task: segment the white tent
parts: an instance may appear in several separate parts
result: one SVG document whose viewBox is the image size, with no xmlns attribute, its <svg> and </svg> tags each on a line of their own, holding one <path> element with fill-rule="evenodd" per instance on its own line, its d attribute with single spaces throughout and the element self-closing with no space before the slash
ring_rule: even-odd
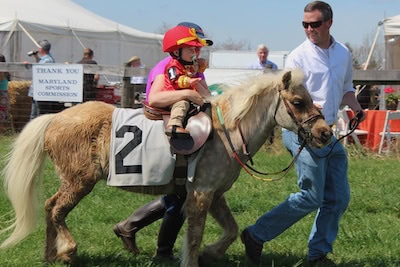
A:
<svg viewBox="0 0 400 267">
<path fill-rule="evenodd" d="M 400 15 L 396 15 L 398 16 L 391 17 L 384 20 L 384 27 L 385 35 L 400 35 Z"/>
<path fill-rule="evenodd" d="M 386 69 L 400 69 L 400 15 L 396 16 L 390 17 L 384 20 L 383 25 L 384 25 L 384 29 L 386 53 Z"/>
<path fill-rule="evenodd" d="M 8 62 L 20 62 L 25 61 L 34 62 L 28 57 L 27 52 L 37 47 L 35 42 L 46 38 L 52 45 L 51 52 L 57 63 L 70 62 L 74 63 L 81 59 L 84 46 L 94 49 L 95 59 L 99 64 L 120 66 L 134 55 L 140 56 L 143 64 L 150 67 L 165 56 L 161 46 L 163 36 L 159 34 L 147 33 L 122 25 L 97 15 L 83 8 L 70 0 L 0 0 L 0 53 L 4 54 Z"/>
</svg>

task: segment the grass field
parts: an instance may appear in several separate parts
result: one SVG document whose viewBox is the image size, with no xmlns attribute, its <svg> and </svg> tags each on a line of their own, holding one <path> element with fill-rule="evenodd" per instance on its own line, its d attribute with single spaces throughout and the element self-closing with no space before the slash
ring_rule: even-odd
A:
<svg viewBox="0 0 400 267">
<path fill-rule="evenodd" d="M 400 266 L 400 192 L 399 155 L 397 151 L 391 156 L 379 157 L 375 154 L 349 145 L 349 176 L 352 198 L 349 208 L 343 217 L 339 234 L 334 246 L 334 253 L 330 257 L 340 266 Z M 68 216 L 67 223 L 78 245 L 78 262 L 76 266 L 177 266 L 177 264 L 156 264 L 152 262 L 152 256 L 156 247 L 159 221 L 141 230 L 137 235 L 137 242 L 142 251 L 140 255 L 134 256 L 124 250 L 121 242 L 114 234 L 112 230 L 113 225 L 126 217 L 135 209 L 146 203 L 155 197 L 126 192 L 106 186 L 104 182 L 100 182 L 91 194 L 84 199 Z M 297 190 L 295 173 L 292 169 L 287 176 L 277 182 L 263 182 L 255 179 L 243 172 L 230 191 L 225 194 L 241 230 L 254 222 L 259 216 L 284 200 L 288 194 Z M 58 179 L 49 161 L 45 168 L 44 189 L 39 199 L 41 206 L 39 223 L 35 231 L 17 246 L 0 252 L 0 266 L 46 266 L 42 261 L 45 233 L 43 202 L 58 190 Z M 307 252 L 307 239 L 315 213 L 311 213 L 274 240 L 265 244 L 261 266 L 302 266 Z M 261 150 L 255 158 L 255 167 L 267 171 L 278 171 L 287 166 L 291 158 L 278 139 L 273 146 Z M 244 248 L 239 239 L 230 246 L 225 257 L 211 266 L 250 266 L 244 254 Z M 212 219 L 208 217 L 203 243 L 213 242 L 220 234 L 220 228 Z M 2 189 L 0 195 L 0 214 L 7 214 L 12 209 Z M 0 136 L 0 156 L 8 152 L 11 137 Z M 174 249 L 177 255 L 182 247 L 182 230 Z M 0 223 L 0 229 L 4 228 L 7 216 L 3 216 Z M 1 235 L 0 240 L 4 240 L 7 236 Z"/>
</svg>

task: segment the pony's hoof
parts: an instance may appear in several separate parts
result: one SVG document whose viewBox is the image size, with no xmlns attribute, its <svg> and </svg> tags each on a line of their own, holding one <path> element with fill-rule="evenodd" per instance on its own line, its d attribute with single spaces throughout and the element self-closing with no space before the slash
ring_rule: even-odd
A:
<svg viewBox="0 0 400 267">
<path fill-rule="evenodd" d="M 64 255 L 60 256 L 58 260 L 57 261 L 57 262 L 61 262 L 64 265 L 68 265 L 73 266 L 75 262 L 77 257 L 76 254 L 72 254 L 74 255 Z"/>
<path fill-rule="evenodd" d="M 49 256 L 45 256 L 45 261 L 52 264 L 55 263 L 60 263 L 64 265 L 73 265 L 75 262 L 77 258 L 77 246 L 75 246 L 68 251 L 69 252 L 58 253 L 57 255 Z"/>
</svg>

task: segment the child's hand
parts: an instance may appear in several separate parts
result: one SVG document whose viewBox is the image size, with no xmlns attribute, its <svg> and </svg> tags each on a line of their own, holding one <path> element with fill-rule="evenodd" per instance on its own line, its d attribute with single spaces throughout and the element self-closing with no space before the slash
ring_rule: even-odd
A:
<svg viewBox="0 0 400 267">
<path fill-rule="evenodd" d="M 177 86 L 178 84 L 179 89 L 196 89 L 196 84 L 203 79 L 199 78 L 192 78 L 185 75 L 180 75 L 177 81 Z"/>
<path fill-rule="evenodd" d="M 190 78 L 190 82 L 189 80 L 190 85 L 192 88 L 196 88 L 196 84 L 202 80 L 201 78 Z"/>
</svg>

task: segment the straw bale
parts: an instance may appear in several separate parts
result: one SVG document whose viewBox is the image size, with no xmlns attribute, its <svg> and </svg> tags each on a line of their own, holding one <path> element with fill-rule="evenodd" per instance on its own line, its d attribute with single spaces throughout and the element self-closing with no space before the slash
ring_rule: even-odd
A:
<svg viewBox="0 0 400 267">
<path fill-rule="evenodd" d="M 16 131 L 20 131 L 30 119 L 31 106 L 32 102 L 32 98 L 28 96 L 29 88 L 31 85 L 31 81 L 10 81 L 8 84 L 8 89 L 10 100 L 10 111 L 9 109 L 12 124 L 12 128 Z"/>
</svg>

